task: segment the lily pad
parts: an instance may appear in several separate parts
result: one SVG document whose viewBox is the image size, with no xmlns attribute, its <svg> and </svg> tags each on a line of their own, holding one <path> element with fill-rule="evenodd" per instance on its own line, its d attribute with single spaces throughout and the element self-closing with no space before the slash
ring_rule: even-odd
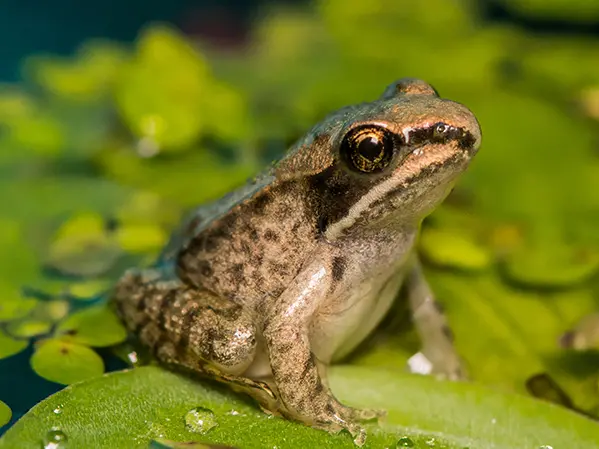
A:
<svg viewBox="0 0 599 449">
<path fill-rule="evenodd" d="M 34 371 L 41 376 L 51 381 L 64 384 L 69 384 L 99 376 L 104 372 L 104 364 L 100 356 L 93 350 L 85 346 L 65 341 L 54 339 L 42 341 L 31 358 L 31 365 Z"/>
<path fill-rule="evenodd" d="M 10 336 L 6 334 L 0 329 L 0 359 L 6 358 L 16 354 L 20 352 L 25 349 L 28 345 L 28 340 L 23 340 L 15 339 Z"/>
<path fill-rule="evenodd" d="M 56 333 L 62 340 L 89 346 L 100 347 L 111 346 L 120 343 L 126 339 L 127 333 L 124 327 L 114 313 L 109 307 L 103 305 L 101 306 L 95 306 L 72 314 L 57 326 Z"/>
<path fill-rule="evenodd" d="M 420 249 L 424 257 L 430 262 L 438 266 L 455 268 L 468 271 L 475 271 L 482 270 L 489 266 L 493 260 L 492 253 L 472 239 L 471 237 L 455 231 L 431 228 L 423 231 L 420 241 Z"/>
<path fill-rule="evenodd" d="M 70 299 L 88 301 L 96 299 L 106 291 L 111 284 L 109 281 L 101 279 L 92 279 L 90 280 L 85 280 L 81 282 L 70 284 L 67 289 L 68 295 Z"/>
<path fill-rule="evenodd" d="M 552 244 L 540 248 L 534 247 L 525 247 L 509 256 L 503 264 L 503 271 L 509 279 L 520 284 L 537 287 L 548 287 L 563 288 L 583 282 L 599 271 L 599 252 L 591 250 L 585 250 Z"/>
<path fill-rule="evenodd" d="M 147 253 L 151 251 L 158 251 L 164 244 L 168 238 L 167 233 L 159 226 L 151 224 L 127 224 L 118 228 L 116 232 L 116 239 L 124 251 L 131 253 Z"/>
<path fill-rule="evenodd" d="M 202 56 L 184 37 L 173 29 L 162 26 L 157 26 L 148 29 L 140 35 L 137 44 L 137 51 L 134 59 L 124 67 L 123 72 L 116 87 L 116 100 L 121 117 L 135 135 L 150 140 L 159 147 L 174 148 L 183 148 L 198 137 L 203 127 L 203 117 L 206 113 L 201 104 L 201 96 L 210 94 L 210 78 L 207 65 Z"/>
<path fill-rule="evenodd" d="M 14 321 L 7 325 L 6 330 L 13 336 L 23 338 L 29 338 L 49 333 L 52 327 L 52 323 L 46 320 L 30 319 L 22 319 L 24 320 Z"/>
<path fill-rule="evenodd" d="M 95 213 L 82 213 L 73 217 L 62 225 L 57 232 L 46 259 L 46 264 L 68 274 L 84 276 L 91 276 L 105 272 L 113 265 L 122 252 L 119 246 L 106 231 L 104 221 L 100 215 Z"/>
<path fill-rule="evenodd" d="M 146 448 L 153 439 L 230 445 L 246 449 L 270 447 L 302 447 L 355 448 L 351 437 L 344 433 L 333 435 L 282 419 L 269 417 L 239 396 L 207 383 L 195 381 L 156 367 L 146 367 L 110 374 L 69 387 L 38 404 L 11 428 L 0 441 L 0 448 L 34 445 L 51 429 L 61 429 L 74 447 L 119 448 Z M 466 447 L 507 449 L 548 447 L 576 449 L 590 448 L 596 444 L 599 424 L 567 410 L 523 396 L 504 394 L 475 385 L 437 381 L 429 377 L 395 373 L 391 371 L 345 366 L 339 366 L 331 370 L 331 382 L 334 391 L 341 399 L 356 406 L 382 408 L 389 412 L 383 425 L 369 424 L 365 448 L 395 447 L 398 442 L 410 440 L 415 448 L 443 447 L 454 449 Z M 204 434 L 193 433 L 186 426 L 184 417 L 197 406 L 212 411 L 219 424 Z M 54 411 L 59 405 L 62 412 L 57 415 Z"/>
<path fill-rule="evenodd" d="M 0 427 L 4 426 L 5 424 L 9 422 L 12 415 L 11 409 L 9 408 L 7 404 L 0 400 Z"/>
<path fill-rule="evenodd" d="M 34 309 L 38 301 L 32 298 L 23 298 L 13 287 L 7 295 L 0 298 L 0 322 L 13 320 L 25 317 Z M 0 288 L 0 294 L 4 293 Z"/>
</svg>

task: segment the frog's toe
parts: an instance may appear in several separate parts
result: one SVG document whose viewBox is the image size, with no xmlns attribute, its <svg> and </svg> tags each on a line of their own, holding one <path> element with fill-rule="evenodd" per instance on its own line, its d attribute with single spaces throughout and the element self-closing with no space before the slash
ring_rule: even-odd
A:
<svg viewBox="0 0 599 449">
<path fill-rule="evenodd" d="M 332 434 L 338 434 L 341 432 L 345 431 L 349 433 L 353 439 L 354 444 L 360 447 L 363 446 L 366 440 L 367 436 L 366 430 L 359 425 L 345 421 L 341 420 L 337 423 L 330 423 L 322 425 L 313 426 L 327 431 Z"/>
<path fill-rule="evenodd" d="M 462 360 L 456 358 L 455 363 L 448 364 L 446 365 L 435 373 L 438 378 L 454 381 L 463 381 L 468 380 L 469 376 Z"/>
</svg>

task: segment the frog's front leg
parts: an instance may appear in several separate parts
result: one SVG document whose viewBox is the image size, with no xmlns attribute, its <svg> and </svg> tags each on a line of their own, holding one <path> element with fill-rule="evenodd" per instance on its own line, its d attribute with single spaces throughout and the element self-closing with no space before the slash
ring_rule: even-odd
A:
<svg viewBox="0 0 599 449">
<path fill-rule="evenodd" d="M 424 276 L 420 263 L 416 260 L 413 265 L 406 280 L 409 302 L 414 323 L 422 344 L 421 354 L 432 364 L 432 373 L 452 380 L 464 379 L 466 376 L 460 359 L 453 343 L 453 335 L 440 305 L 436 300 Z"/>
<path fill-rule="evenodd" d="M 378 417 L 382 414 L 376 411 L 355 409 L 342 404 L 335 398 L 323 379 L 326 365 L 320 362 L 312 351 L 309 336 L 311 320 L 318 308 L 320 298 L 326 291 L 326 270 L 322 269 L 312 273 L 306 272 L 275 301 L 270 304 L 265 318 L 263 334 L 267 345 L 273 377 L 281 401 L 284 406 L 283 414 L 289 418 L 303 422 L 308 425 L 335 433 L 345 429 L 351 433 L 357 445 L 362 445 L 366 437 L 365 430 L 359 425 L 359 421 L 370 420 Z"/>
</svg>

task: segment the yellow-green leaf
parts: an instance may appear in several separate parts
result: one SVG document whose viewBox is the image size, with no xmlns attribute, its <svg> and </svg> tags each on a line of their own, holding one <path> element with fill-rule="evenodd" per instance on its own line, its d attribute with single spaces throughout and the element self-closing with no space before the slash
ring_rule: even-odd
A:
<svg viewBox="0 0 599 449">
<path fill-rule="evenodd" d="M 48 380 L 63 384 L 70 384 L 95 377 L 100 376 L 104 371 L 104 364 L 101 357 L 89 347 L 74 343 L 55 339 L 51 339 L 39 343 L 39 345 L 31 358 L 31 366 L 36 373 Z"/>
</svg>

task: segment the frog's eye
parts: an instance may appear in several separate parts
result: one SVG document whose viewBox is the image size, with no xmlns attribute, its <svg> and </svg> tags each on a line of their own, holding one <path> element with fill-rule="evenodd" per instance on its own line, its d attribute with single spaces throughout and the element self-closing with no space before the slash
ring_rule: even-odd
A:
<svg viewBox="0 0 599 449">
<path fill-rule="evenodd" d="M 352 169 L 365 173 L 374 173 L 382 170 L 389 165 L 392 160 L 395 149 L 395 135 L 385 128 L 380 126 L 370 125 L 365 125 L 353 129 L 348 132 L 343 139 L 340 149 L 341 155 Z"/>
</svg>

